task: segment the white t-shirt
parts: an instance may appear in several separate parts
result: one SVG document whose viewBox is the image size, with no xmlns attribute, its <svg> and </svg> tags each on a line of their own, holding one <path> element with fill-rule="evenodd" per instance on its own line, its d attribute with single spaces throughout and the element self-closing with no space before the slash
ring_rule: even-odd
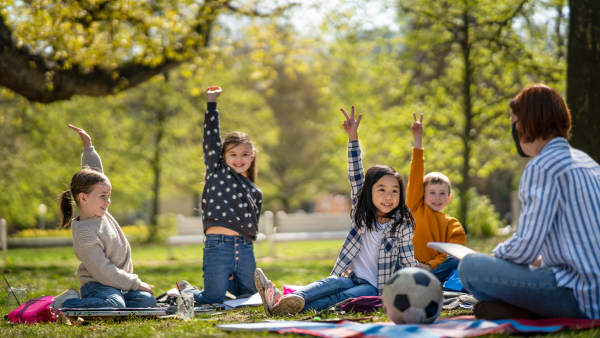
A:
<svg viewBox="0 0 600 338">
<path fill-rule="evenodd" d="M 375 222 L 376 229 L 372 231 L 367 230 L 360 240 L 361 247 L 360 251 L 353 261 L 349 264 L 348 268 L 354 272 L 356 276 L 367 281 L 372 285 L 377 288 L 378 264 L 379 252 L 383 235 L 383 231 L 386 227 L 388 223 L 382 224 Z"/>
</svg>

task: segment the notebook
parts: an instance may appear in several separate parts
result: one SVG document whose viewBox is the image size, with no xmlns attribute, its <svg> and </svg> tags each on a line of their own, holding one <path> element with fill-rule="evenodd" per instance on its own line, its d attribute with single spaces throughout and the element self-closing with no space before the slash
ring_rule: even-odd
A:
<svg viewBox="0 0 600 338">
<path fill-rule="evenodd" d="M 463 245 L 454 243 L 440 242 L 428 242 L 427 246 L 439 252 L 441 252 L 454 257 L 459 260 L 465 256 L 472 253 L 477 253 L 477 252 Z"/>
</svg>

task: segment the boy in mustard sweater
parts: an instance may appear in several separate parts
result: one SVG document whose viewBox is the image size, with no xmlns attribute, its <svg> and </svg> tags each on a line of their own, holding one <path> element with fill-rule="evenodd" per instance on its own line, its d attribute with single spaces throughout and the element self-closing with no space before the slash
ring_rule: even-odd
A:
<svg viewBox="0 0 600 338">
<path fill-rule="evenodd" d="M 451 185 L 449 179 L 441 173 L 435 171 L 424 176 L 424 159 L 422 143 L 423 131 L 422 121 L 423 113 L 418 121 L 415 113 L 413 111 L 414 122 L 411 128 L 414 139 L 414 146 L 408 186 L 406 203 L 412 212 L 416 225 L 414 232 L 413 242 L 415 259 L 419 262 L 419 267 L 432 272 L 443 283 L 458 265 L 458 261 L 454 258 L 427 247 L 427 242 L 449 242 L 465 245 L 466 241 L 465 231 L 457 219 L 441 212 L 449 203 L 451 199 Z"/>
</svg>

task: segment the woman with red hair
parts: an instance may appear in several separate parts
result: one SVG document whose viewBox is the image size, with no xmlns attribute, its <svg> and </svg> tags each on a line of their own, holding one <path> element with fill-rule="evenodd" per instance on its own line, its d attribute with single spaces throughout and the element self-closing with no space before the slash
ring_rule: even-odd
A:
<svg viewBox="0 0 600 338">
<path fill-rule="evenodd" d="M 570 113 L 562 97 L 550 87 L 537 84 L 526 88 L 510 102 L 510 114 L 513 136 L 519 156 L 534 158 L 526 165 L 519 186 L 519 197 L 522 204 L 517 230 L 512 237 L 495 248 L 492 255 L 470 254 L 462 259 L 458 268 L 458 273 L 465 289 L 470 292 L 480 301 L 475 307 L 475 316 L 486 319 L 563 317 L 599 319 L 600 312 L 600 166 L 584 152 L 571 148 L 568 141 L 571 124 Z"/>
</svg>

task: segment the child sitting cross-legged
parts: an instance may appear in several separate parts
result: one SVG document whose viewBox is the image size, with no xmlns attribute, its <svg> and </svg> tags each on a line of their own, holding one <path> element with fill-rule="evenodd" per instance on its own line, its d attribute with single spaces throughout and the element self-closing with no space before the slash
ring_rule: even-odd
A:
<svg viewBox="0 0 600 338">
<path fill-rule="evenodd" d="M 458 266 L 458 261 L 454 258 L 427 247 L 427 242 L 447 242 L 465 245 L 466 238 L 464 229 L 457 219 L 441 212 L 451 201 L 451 182 L 443 173 L 435 172 L 424 175 L 424 159 L 422 143 L 423 131 L 423 113 L 418 121 L 416 115 L 413 111 L 414 122 L 411 128 L 414 140 L 413 157 L 411 163 L 409 182 L 407 190 L 407 204 L 411 211 L 417 225 L 415 229 L 413 241 L 415 256 L 420 268 L 430 271 L 443 283 Z"/>
<path fill-rule="evenodd" d="M 350 118 L 343 109 L 342 111 L 346 119 L 342 125 L 349 136 L 348 149 L 348 175 L 351 187 L 352 211 L 351 215 L 352 221 L 350 229 L 330 276 L 310 284 L 298 291 L 282 296 L 280 291 L 269 281 L 260 268 L 257 268 L 254 276 L 257 289 L 261 296 L 266 314 L 295 314 L 301 311 L 311 309 L 319 311 L 349 298 L 380 295 L 386 282 L 396 270 L 407 267 L 416 267 L 417 263 L 414 258 L 412 242 L 414 221 L 405 203 L 404 186 L 403 180 L 396 170 L 389 166 L 375 165 L 371 167 L 364 174 L 357 131 L 362 115 L 355 120 L 353 106 Z"/>
<path fill-rule="evenodd" d="M 101 158 L 92 146 L 91 137 L 82 129 L 68 125 L 79 134 L 84 146 L 81 161 L 81 170 L 72 177 L 69 189 L 61 193 L 59 198 L 61 217 L 61 229 L 71 225 L 73 240 L 73 251 L 81 263 L 76 273 L 80 284 L 81 298 L 78 290 L 70 289 L 56 297 L 52 306 L 56 311 L 61 308 L 97 308 L 112 307 L 116 308 L 135 307 L 155 307 L 157 303 L 150 285 L 142 281 L 133 271 L 133 264 L 130 245 L 118 223 L 108 211 L 112 187 L 110 180 L 104 173 Z M 78 217 L 72 218 L 74 213 L 73 204 L 77 205 L 79 212 Z"/>
</svg>

